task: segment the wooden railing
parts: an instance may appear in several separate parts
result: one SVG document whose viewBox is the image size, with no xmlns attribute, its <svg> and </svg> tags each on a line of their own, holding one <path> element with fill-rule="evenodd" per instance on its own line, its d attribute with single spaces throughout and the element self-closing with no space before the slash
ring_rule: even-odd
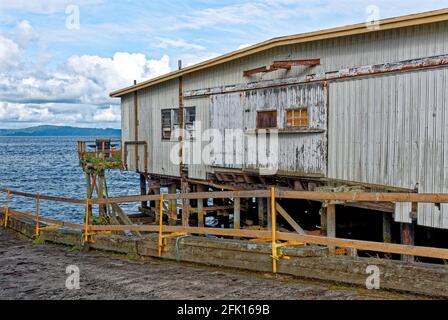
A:
<svg viewBox="0 0 448 320">
<path fill-rule="evenodd" d="M 66 226 L 71 228 L 83 230 L 85 243 L 91 241 L 91 236 L 119 231 L 144 232 L 155 232 L 159 234 L 159 255 L 163 255 L 164 239 L 171 236 L 175 237 L 186 234 L 199 235 L 210 235 L 253 239 L 272 243 L 272 250 L 273 272 L 276 272 L 277 261 L 282 258 L 278 250 L 283 247 L 310 244 L 332 247 L 349 248 L 366 251 L 441 259 L 448 260 L 448 249 L 354 240 L 287 232 L 281 232 L 277 230 L 277 213 L 283 215 L 278 209 L 277 199 L 298 199 L 328 202 L 328 206 L 334 206 L 333 201 L 364 202 L 379 202 L 448 203 L 448 194 L 415 194 L 393 193 L 339 193 L 283 191 L 274 189 L 269 190 L 195 193 L 181 194 L 167 194 L 140 196 L 134 196 L 104 199 L 73 199 L 32 194 L 8 190 L 0 190 L 0 193 L 7 193 L 6 206 L 0 210 L 3 215 L 3 226 L 7 227 L 9 219 L 14 216 L 30 218 L 36 221 L 36 238 L 43 229 L 39 227 L 39 221 L 48 223 L 57 226 Z M 164 201 L 188 199 L 224 199 L 231 198 L 237 200 L 243 198 L 266 198 L 270 200 L 271 216 L 271 230 L 247 230 L 238 228 L 232 229 L 204 228 L 187 226 L 171 226 L 163 225 L 163 218 L 158 219 L 160 225 L 91 225 L 89 219 L 90 213 L 89 208 L 93 205 L 99 205 L 153 201 L 159 201 L 159 216 L 163 217 Z M 12 195 L 36 199 L 70 203 L 84 205 L 86 212 L 84 225 L 73 224 L 41 217 L 39 211 L 37 202 L 35 214 L 14 211 L 9 208 Z"/>
<path fill-rule="evenodd" d="M 115 157 L 120 156 L 121 159 L 121 140 L 100 139 L 95 141 L 78 141 L 78 161 L 87 161 L 93 159 L 99 159 L 104 160 L 117 158 Z"/>
</svg>

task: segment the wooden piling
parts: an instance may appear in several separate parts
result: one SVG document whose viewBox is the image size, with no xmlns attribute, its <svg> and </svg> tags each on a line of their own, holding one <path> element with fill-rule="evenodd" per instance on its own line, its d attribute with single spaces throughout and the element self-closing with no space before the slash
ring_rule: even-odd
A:
<svg viewBox="0 0 448 320">
<path fill-rule="evenodd" d="M 198 199 L 197 209 L 198 219 L 198 227 L 204 227 L 205 225 L 205 217 L 204 204 L 204 200 L 202 199 Z M 205 192 L 206 190 L 205 186 L 200 184 L 198 184 L 197 187 L 197 192 Z"/>
<path fill-rule="evenodd" d="M 404 245 L 414 246 L 415 242 L 415 227 L 414 223 L 401 223 L 400 229 L 401 239 L 401 243 Z M 413 262 L 415 261 L 415 257 L 410 255 L 402 255 L 400 260 L 407 262 Z"/>
<path fill-rule="evenodd" d="M 327 217 L 327 236 L 331 238 L 336 238 L 336 206 L 333 204 L 328 204 L 327 207 L 326 213 Z M 335 247 L 329 247 L 329 249 L 331 253 L 335 251 Z"/>
<path fill-rule="evenodd" d="M 234 201 L 234 214 L 233 221 L 234 229 L 240 229 L 241 227 L 241 198 L 235 198 Z"/>
<path fill-rule="evenodd" d="M 169 211 L 170 215 L 169 220 L 169 225 L 174 226 L 178 225 L 177 224 L 177 200 L 170 200 L 169 203 Z M 174 183 L 169 186 L 169 194 L 177 194 L 177 185 Z"/>
</svg>

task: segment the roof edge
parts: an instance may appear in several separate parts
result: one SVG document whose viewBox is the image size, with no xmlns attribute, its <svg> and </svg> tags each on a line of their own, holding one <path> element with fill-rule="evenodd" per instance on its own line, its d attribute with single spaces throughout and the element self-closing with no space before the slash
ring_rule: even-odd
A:
<svg viewBox="0 0 448 320">
<path fill-rule="evenodd" d="M 448 21 L 448 9 L 443 9 L 432 11 L 381 20 L 379 23 L 379 29 L 369 29 L 365 23 L 356 24 L 317 31 L 275 38 L 256 44 L 252 46 L 231 52 L 173 72 L 127 87 L 118 90 L 110 93 L 110 97 L 118 97 L 164 82 L 198 71 L 248 56 L 277 47 L 282 46 L 323 40 L 340 37 L 375 32 L 438 22 Z"/>
</svg>

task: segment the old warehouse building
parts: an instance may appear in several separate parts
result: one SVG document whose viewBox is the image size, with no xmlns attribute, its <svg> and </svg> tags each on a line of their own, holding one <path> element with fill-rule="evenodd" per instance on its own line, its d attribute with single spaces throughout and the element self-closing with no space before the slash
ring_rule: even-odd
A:
<svg viewBox="0 0 448 320">
<path fill-rule="evenodd" d="M 111 93 L 112 97 L 121 98 L 123 139 L 127 169 L 141 173 L 142 193 L 156 193 L 164 186 L 172 192 L 256 189 L 272 186 L 293 190 L 357 190 L 389 192 L 448 193 L 448 46 L 448 9 L 380 21 L 377 27 L 360 24 L 309 33 L 277 38 L 206 61 Z M 338 229 L 347 237 L 358 227 L 369 232 L 373 225 L 378 226 L 371 236 L 356 236 L 362 238 L 383 236 L 385 241 L 400 241 L 400 234 L 413 235 L 414 229 L 424 229 L 424 240 L 448 228 L 448 204 L 417 204 L 377 205 L 358 203 L 346 203 L 337 208 Z M 260 159 L 249 159 L 254 140 L 243 138 L 241 146 L 226 150 L 243 161 L 228 162 L 222 154 L 209 163 L 186 161 L 184 157 L 193 157 L 196 152 L 187 152 L 186 142 L 193 140 L 204 148 L 208 141 L 188 135 L 200 124 L 202 130 L 219 129 L 224 137 L 227 129 L 240 129 L 243 136 L 256 136 L 266 129 L 278 131 L 277 163 L 276 172 L 263 172 Z M 289 213 L 300 224 L 319 225 L 320 205 L 298 202 L 286 204 Z M 248 219 L 266 225 L 268 210 L 260 198 L 257 202 L 243 204 Z M 183 205 L 183 224 L 187 223 L 205 204 L 191 202 Z M 179 163 L 171 160 L 177 145 L 184 160 Z M 213 208 L 225 217 L 230 202 Z M 187 129 L 180 144 L 175 132 L 179 126 Z M 199 224 L 203 224 L 203 216 L 198 216 Z M 175 216 L 176 203 L 171 209 Z M 254 218 L 249 214 L 255 209 Z"/>
</svg>

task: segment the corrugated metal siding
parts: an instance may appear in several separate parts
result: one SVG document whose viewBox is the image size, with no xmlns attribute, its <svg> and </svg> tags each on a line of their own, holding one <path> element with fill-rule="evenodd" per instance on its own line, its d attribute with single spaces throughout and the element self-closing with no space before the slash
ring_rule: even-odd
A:
<svg viewBox="0 0 448 320">
<path fill-rule="evenodd" d="M 212 96 L 211 101 L 211 127 L 219 129 L 225 138 L 225 129 L 243 129 L 250 132 L 256 129 L 257 112 L 277 110 L 278 129 L 285 129 L 287 109 L 307 107 L 309 114 L 309 128 L 321 130 L 323 132 L 291 133 L 279 133 L 278 147 L 279 171 L 290 172 L 307 175 L 326 175 L 326 155 L 327 99 L 326 90 L 322 84 L 311 84 L 309 85 L 293 86 L 255 90 L 242 93 L 225 94 Z M 219 166 L 238 169 L 248 168 L 253 169 L 258 169 L 261 163 L 248 161 L 251 150 L 249 144 L 254 143 L 241 137 L 239 138 L 244 141 L 236 145 L 232 153 L 232 158 L 237 157 L 247 159 L 243 164 L 226 163 L 225 158 L 221 153 L 216 159 L 215 166 Z M 229 140 L 224 139 L 222 149 L 225 153 L 224 142 Z"/>
<path fill-rule="evenodd" d="M 448 125 L 448 102 L 447 95 L 448 68 L 436 69 L 331 83 L 330 87 L 329 120 L 329 178 L 413 189 L 417 187 L 420 193 L 448 193 Z M 439 228 L 448 228 L 447 213 L 444 205 L 440 211 L 433 205 L 420 204 L 418 221 L 421 225 Z"/>
<path fill-rule="evenodd" d="M 296 45 L 285 46 L 276 48 L 244 58 L 227 63 L 202 71 L 194 73 L 184 78 L 185 91 L 211 88 L 288 77 L 297 77 L 302 80 L 309 74 L 333 71 L 354 67 L 420 58 L 448 53 L 448 22 L 439 23 L 378 32 Z M 257 75 L 253 77 L 243 77 L 243 71 L 271 64 L 273 60 L 292 59 L 309 59 L 312 58 L 321 58 L 321 66 L 311 68 L 295 67 L 289 71 L 281 70 L 270 73 Z"/>
<path fill-rule="evenodd" d="M 196 179 L 206 179 L 209 167 L 202 163 L 198 163 L 194 157 L 198 158 L 198 154 L 202 151 L 207 142 L 203 141 L 202 137 L 196 137 L 195 141 L 192 145 L 196 142 L 197 146 L 200 150 L 198 150 L 193 147 L 185 151 L 187 156 L 190 160 L 188 167 L 188 174 L 189 178 Z M 185 107 L 196 107 L 196 122 L 197 129 L 200 121 L 201 132 L 202 132 L 210 128 L 210 97 L 205 98 L 190 100 L 185 100 L 184 103 Z M 201 159 L 202 161 L 202 154 L 200 154 Z"/>
<path fill-rule="evenodd" d="M 179 166 L 172 163 L 170 159 L 170 153 L 177 142 L 162 140 L 161 129 L 161 109 L 178 108 L 178 84 L 177 80 L 173 80 L 166 83 L 149 88 L 138 92 L 139 128 L 139 140 L 148 142 L 148 169 L 149 173 L 172 176 L 179 176 Z M 141 146 L 139 150 L 140 154 L 139 168 L 142 172 L 144 168 L 144 158 L 143 149 Z M 134 129 L 131 127 L 131 137 Z"/>
</svg>

